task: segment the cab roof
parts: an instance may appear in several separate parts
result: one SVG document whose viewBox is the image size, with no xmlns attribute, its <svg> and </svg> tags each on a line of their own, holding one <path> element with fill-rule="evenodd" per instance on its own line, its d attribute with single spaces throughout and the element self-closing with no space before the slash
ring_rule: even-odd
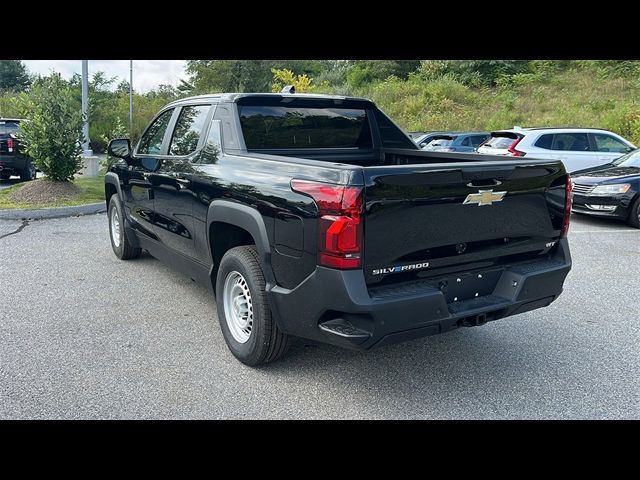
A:
<svg viewBox="0 0 640 480">
<path fill-rule="evenodd" d="M 177 100 L 167 105 L 179 105 L 185 103 L 191 103 L 201 101 L 216 103 L 218 102 L 233 103 L 245 98 L 260 98 L 260 97 L 272 99 L 296 99 L 333 101 L 334 103 L 339 104 L 345 101 L 372 102 L 368 99 L 360 97 L 344 96 L 317 94 L 295 93 L 291 94 L 287 93 L 222 93 L 220 94 L 209 94 L 189 97 Z"/>
</svg>

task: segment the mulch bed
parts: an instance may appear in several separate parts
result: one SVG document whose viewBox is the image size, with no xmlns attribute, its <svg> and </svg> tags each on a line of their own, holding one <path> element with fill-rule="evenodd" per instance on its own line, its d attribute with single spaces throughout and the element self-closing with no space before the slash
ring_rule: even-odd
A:
<svg viewBox="0 0 640 480">
<path fill-rule="evenodd" d="M 25 183 L 23 187 L 10 194 L 9 197 L 10 201 L 17 203 L 30 204 L 47 204 L 62 200 L 70 200 L 81 193 L 81 189 L 76 185 L 70 182 L 57 182 L 44 179 L 39 179 Z"/>
</svg>

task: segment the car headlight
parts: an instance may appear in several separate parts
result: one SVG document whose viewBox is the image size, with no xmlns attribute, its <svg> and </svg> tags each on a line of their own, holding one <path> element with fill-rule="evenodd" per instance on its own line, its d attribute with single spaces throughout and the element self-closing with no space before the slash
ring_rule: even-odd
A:
<svg viewBox="0 0 640 480">
<path fill-rule="evenodd" d="M 620 194 L 625 193 L 631 188 L 630 184 L 611 184 L 609 185 L 603 185 L 597 186 L 592 190 L 591 194 L 601 195 L 612 194 Z"/>
</svg>

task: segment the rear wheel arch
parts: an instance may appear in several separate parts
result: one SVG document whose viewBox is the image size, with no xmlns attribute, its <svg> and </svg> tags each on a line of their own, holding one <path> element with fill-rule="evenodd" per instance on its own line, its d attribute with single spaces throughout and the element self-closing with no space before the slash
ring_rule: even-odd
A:
<svg viewBox="0 0 640 480">
<path fill-rule="evenodd" d="M 261 213 L 252 207 L 224 200 L 216 200 L 210 204 L 207 219 L 207 242 L 209 246 L 213 266 L 212 271 L 212 282 L 215 290 L 217 270 L 221 260 L 225 253 L 232 248 L 243 245 L 254 245 L 258 254 L 267 284 L 275 285 L 275 278 L 271 266 L 271 253 L 266 226 Z"/>
</svg>

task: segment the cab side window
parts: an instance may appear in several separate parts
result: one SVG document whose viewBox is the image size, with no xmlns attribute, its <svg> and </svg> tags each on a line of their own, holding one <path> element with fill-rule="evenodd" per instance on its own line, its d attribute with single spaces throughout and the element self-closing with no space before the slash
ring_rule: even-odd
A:
<svg viewBox="0 0 640 480">
<path fill-rule="evenodd" d="M 211 107 L 210 105 L 200 105 L 196 106 L 187 106 L 182 108 L 174 129 L 169 148 L 169 155 L 178 156 L 184 156 L 189 155 L 195 151 L 197 147 L 209 112 Z"/>
<path fill-rule="evenodd" d="M 161 153 L 164 136 L 172 116 L 174 109 L 169 109 L 161 114 L 149 127 L 144 134 L 140 142 L 137 154 L 144 154 L 157 155 Z"/>
<path fill-rule="evenodd" d="M 222 151 L 222 122 L 219 120 L 213 120 L 211 123 L 210 129 L 205 143 L 201 153 L 197 158 L 197 162 L 201 164 L 216 164 L 220 158 Z"/>
</svg>

